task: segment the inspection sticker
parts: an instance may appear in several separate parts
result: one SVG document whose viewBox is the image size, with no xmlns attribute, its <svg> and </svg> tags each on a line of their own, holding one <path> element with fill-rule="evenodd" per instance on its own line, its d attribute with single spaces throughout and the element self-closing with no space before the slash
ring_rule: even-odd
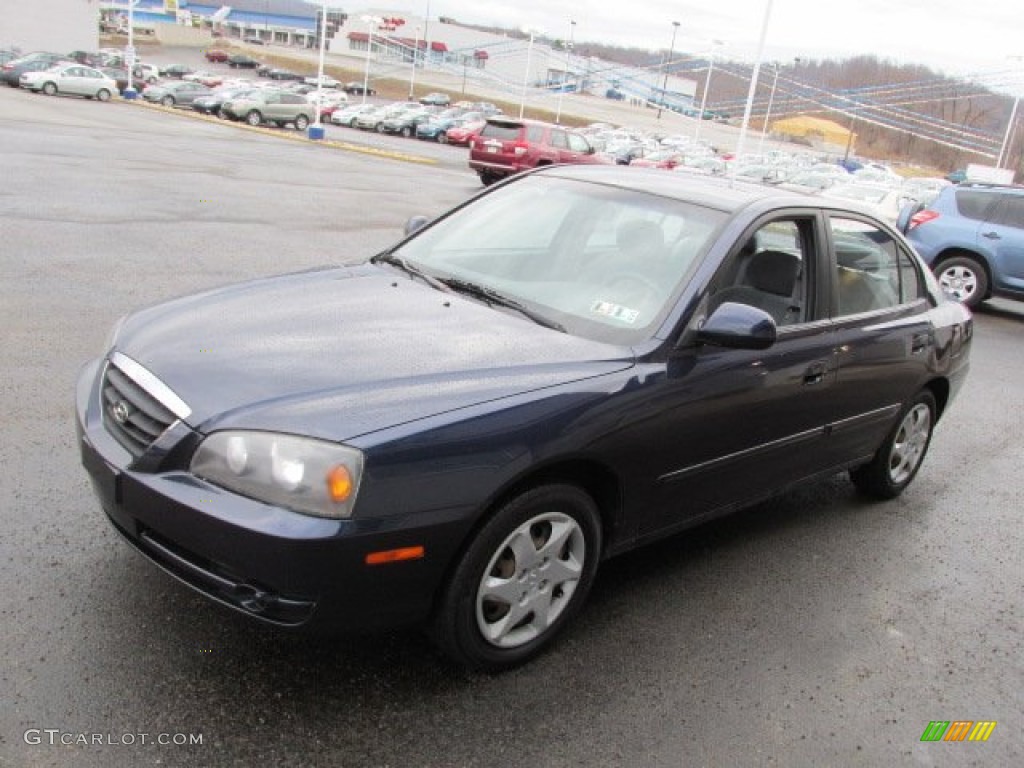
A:
<svg viewBox="0 0 1024 768">
<path fill-rule="evenodd" d="M 629 324 L 635 323 L 639 315 L 639 311 L 631 309 L 609 302 L 597 300 L 591 307 L 591 312 L 595 314 L 611 318 Z"/>
</svg>

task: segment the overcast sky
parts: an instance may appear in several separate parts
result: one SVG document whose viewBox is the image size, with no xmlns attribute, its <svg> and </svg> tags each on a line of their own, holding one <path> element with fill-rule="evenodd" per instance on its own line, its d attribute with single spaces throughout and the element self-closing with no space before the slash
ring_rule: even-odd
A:
<svg viewBox="0 0 1024 768">
<path fill-rule="evenodd" d="M 1024 90 L 1024 61 L 1009 57 L 1024 55 L 1024 0 L 773 0 L 765 48 L 765 60 L 784 60 L 799 56 L 811 58 L 845 58 L 864 53 L 904 63 L 922 64 L 951 75 L 1020 71 L 1012 90 Z M 670 47 L 674 20 L 680 22 L 674 50 L 695 55 L 710 50 L 714 40 L 721 40 L 720 56 L 749 61 L 754 59 L 768 0 L 390 0 L 366 2 L 366 7 L 393 9 L 423 18 L 428 8 L 431 21 L 447 15 L 460 21 L 499 25 L 511 28 L 534 27 L 555 38 L 568 38 L 571 19 L 576 21 L 575 39 L 660 50 Z"/>
</svg>

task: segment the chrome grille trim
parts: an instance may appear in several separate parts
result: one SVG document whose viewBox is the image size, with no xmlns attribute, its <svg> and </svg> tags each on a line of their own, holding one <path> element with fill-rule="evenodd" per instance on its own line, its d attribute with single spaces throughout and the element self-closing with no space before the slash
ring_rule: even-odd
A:
<svg viewBox="0 0 1024 768">
<path fill-rule="evenodd" d="M 137 362 L 122 353 L 114 351 L 110 356 L 110 361 L 166 408 L 172 412 L 179 420 L 186 420 L 191 414 L 191 408 L 169 388 L 153 374 Z"/>
<path fill-rule="evenodd" d="M 103 422 L 110 434 L 136 458 L 140 457 L 166 430 L 183 418 L 178 413 L 190 414 L 191 410 L 165 385 L 141 365 L 120 353 L 112 353 L 103 371 L 101 389 Z"/>
</svg>

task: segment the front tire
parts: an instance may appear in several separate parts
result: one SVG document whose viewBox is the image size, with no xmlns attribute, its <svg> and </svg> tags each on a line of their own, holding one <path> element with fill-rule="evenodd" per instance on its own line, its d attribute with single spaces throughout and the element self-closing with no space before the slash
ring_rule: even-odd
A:
<svg viewBox="0 0 1024 768">
<path fill-rule="evenodd" d="M 854 469 L 850 473 L 851 480 L 861 492 L 878 499 L 891 499 L 899 496 L 915 477 L 927 453 L 937 416 L 937 406 L 933 394 L 928 390 L 922 390 L 901 413 L 900 420 L 887 437 L 870 463 Z"/>
<path fill-rule="evenodd" d="M 168 95 L 162 98 L 160 103 L 165 107 L 173 107 L 175 104 L 175 100 L 172 96 Z"/>
<path fill-rule="evenodd" d="M 263 120 L 262 116 L 260 112 L 256 110 L 252 110 L 246 115 L 245 119 L 248 125 L 253 126 L 258 126 L 262 124 Z"/>
<path fill-rule="evenodd" d="M 56 84 L 52 82 L 45 82 L 42 88 L 43 93 L 49 96 L 53 96 L 57 94 L 58 90 Z"/>
<path fill-rule="evenodd" d="M 936 275 L 941 288 L 947 296 L 966 305 L 973 310 L 987 298 L 988 290 L 988 277 L 983 265 L 970 256 L 953 256 L 942 261 L 935 270 Z"/>
<path fill-rule="evenodd" d="M 106 102 L 110 100 L 111 96 L 111 92 L 106 89 L 100 89 L 96 95 L 96 99 L 102 102 Z"/>
<path fill-rule="evenodd" d="M 544 485 L 528 491 L 504 504 L 474 536 L 447 584 L 434 617 L 433 632 L 438 646 L 455 661 L 471 669 L 499 671 L 519 665 L 540 653 L 574 617 L 585 600 L 597 570 L 602 544 L 600 517 L 592 498 L 578 487 L 567 485 Z"/>
</svg>

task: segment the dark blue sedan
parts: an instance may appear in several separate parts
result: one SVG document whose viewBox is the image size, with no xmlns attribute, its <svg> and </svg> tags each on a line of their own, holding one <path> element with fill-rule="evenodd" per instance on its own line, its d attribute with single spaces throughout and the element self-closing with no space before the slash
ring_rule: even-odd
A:
<svg viewBox="0 0 1024 768">
<path fill-rule="evenodd" d="M 121 321 L 106 352 L 82 371 L 77 390 L 77 424 L 83 461 L 111 524 L 144 555 L 199 592 L 248 615 L 280 626 L 364 629 L 421 623 L 452 658 L 470 667 L 499 671 L 534 657 L 579 613 L 602 560 L 765 498 L 796 483 L 845 471 L 868 497 L 895 498 L 915 479 L 934 431 L 967 375 L 973 324 L 968 309 L 947 299 L 899 233 L 870 215 L 823 200 L 735 182 L 608 166 L 554 167 L 498 184 L 433 222 L 410 221 L 404 241 L 365 263 L 258 280 L 143 309 Z"/>
</svg>

